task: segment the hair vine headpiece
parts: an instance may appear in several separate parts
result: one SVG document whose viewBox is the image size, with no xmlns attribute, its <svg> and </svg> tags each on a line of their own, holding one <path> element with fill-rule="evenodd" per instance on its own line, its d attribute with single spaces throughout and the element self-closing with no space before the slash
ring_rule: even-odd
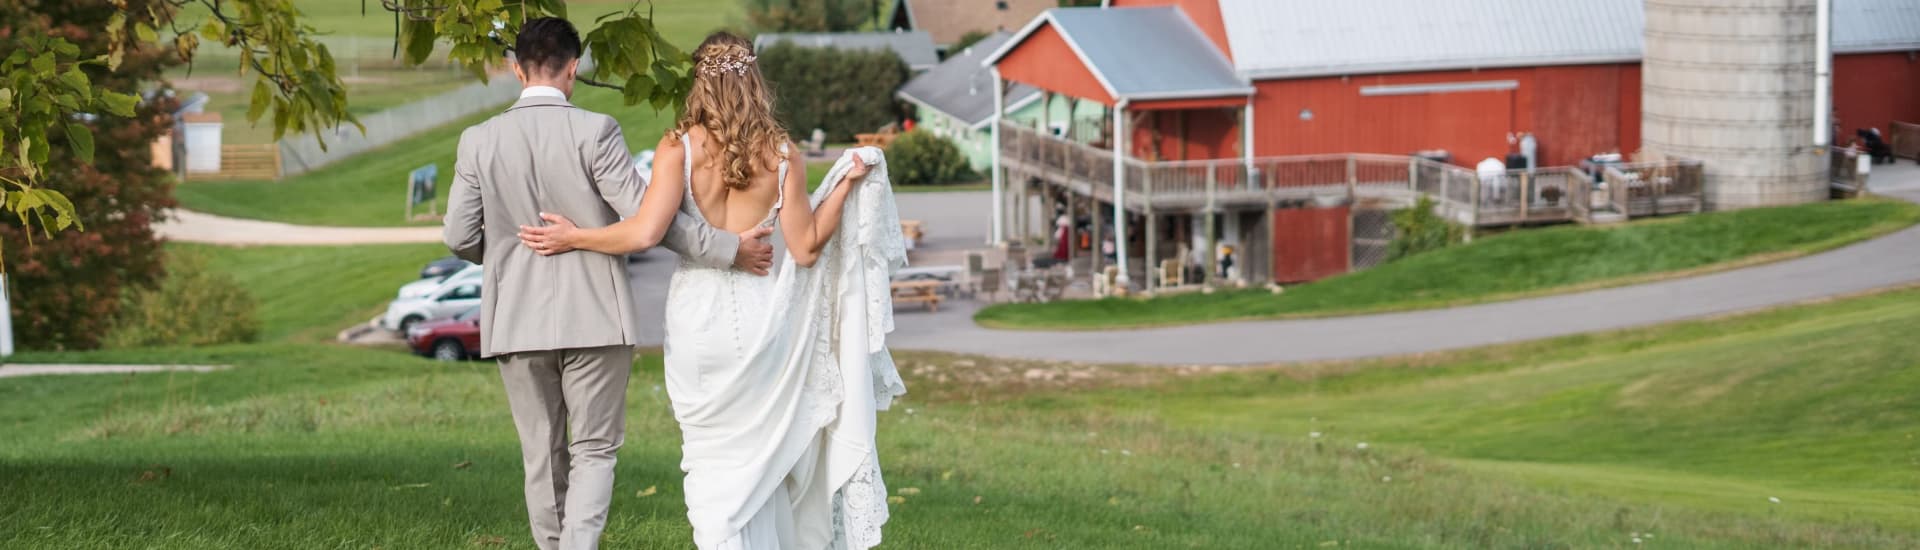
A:
<svg viewBox="0 0 1920 550">
<path fill-rule="evenodd" d="M 701 59 L 698 69 L 701 74 L 707 76 L 716 76 L 728 72 L 738 75 L 744 75 L 756 60 L 756 56 L 744 53 L 729 53 Z"/>
</svg>

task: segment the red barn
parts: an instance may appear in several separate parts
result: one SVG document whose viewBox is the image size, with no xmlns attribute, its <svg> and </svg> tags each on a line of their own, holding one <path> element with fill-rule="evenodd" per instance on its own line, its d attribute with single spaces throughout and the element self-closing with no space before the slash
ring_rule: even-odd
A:
<svg viewBox="0 0 1920 550">
<path fill-rule="evenodd" d="M 1109 107 L 1103 120 L 1067 121 L 1068 134 L 1030 135 L 1022 128 L 998 124 L 995 237 L 1051 234 L 1052 211 L 1032 213 L 1035 183 L 1042 206 L 1063 203 L 1068 213 L 1094 212 L 1082 231 L 1112 235 L 1122 274 L 1161 281 L 1164 257 L 1198 264 L 1224 241 L 1245 249 L 1230 275 L 1255 280 L 1302 280 L 1338 273 L 1359 263 L 1361 235 L 1338 235 L 1339 244 L 1300 242 L 1283 228 L 1330 225 L 1314 215 L 1294 212 L 1287 197 L 1223 202 L 1218 188 L 1273 186 L 1299 172 L 1339 170 L 1298 163 L 1261 170 L 1261 159 L 1344 154 L 1344 173 L 1322 178 L 1355 188 L 1390 178 L 1394 163 L 1356 153 L 1402 156 L 1443 151 L 1459 167 L 1519 153 L 1524 136 L 1533 136 L 1535 167 L 1569 166 L 1600 153 L 1632 155 L 1640 149 L 1642 0 L 1276 2 L 1269 0 L 1109 0 L 1107 8 L 1055 8 L 1034 20 L 985 61 L 1003 81 L 1030 85 L 1045 91 L 1048 101 L 1093 101 Z M 1909 0 L 1834 0 L 1833 114 L 1846 130 L 1920 120 L 1920 3 Z M 1203 205 L 1161 200 L 1171 188 L 1204 186 L 1212 197 Z M 1046 175 L 1068 172 L 1114 182 L 1110 190 Z M 1421 168 L 1403 161 L 1398 169 L 1400 187 Z M 1168 254 L 1166 247 L 1207 251 L 1191 256 Z M 1033 139 L 1056 139 L 1081 145 L 1053 146 Z M 1129 192 L 1152 193 L 1152 199 L 1134 199 Z M 1219 271 L 1216 259 L 1208 258 L 1206 271 Z M 1343 213 L 1352 232 L 1362 226 Z M 1543 205 L 1532 195 L 1520 204 Z"/>
</svg>

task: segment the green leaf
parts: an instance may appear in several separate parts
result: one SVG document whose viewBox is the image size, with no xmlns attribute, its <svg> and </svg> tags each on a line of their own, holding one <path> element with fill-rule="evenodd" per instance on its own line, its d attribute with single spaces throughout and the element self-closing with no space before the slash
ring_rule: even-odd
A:
<svg viewBox="0 0 1920 550">
<path fill-rule="evenodd" d="M 271 90 L 264 79 L 256 79 L 246 117 L 249 123 L 255 123 L 266 111 L 268 107 L 272 105 L 273 101 Z"/>
<path fill-rule="evenodd" d="M 158 37 L 154 28 L 150 25 L 144 22 L 136 22 L 134 27 L 136 34 L 140 41 L 149 43 L 157 41 Z"/>
<path fill-rule="evenodd" d="M 0 88 L 0 110 L 6 110 L 11 109 L 13 102 L 13 92 L 11 88 Z"/>
<path fill-rule="evenodd" d="M 79 221 L 73 205 L 67 197 L 60 192 L 50 189 L 41 188 L 29 191 L 37 195 L 44 207 L 51 212 L 53 220 L 52 227 L 56 230 L 64 230 L 71 227 L 79 226 L 79 229 L 84 230 L 84 226 Z"/>
<path fill-rule="evenodd" d="M 123 117 L 132 117 L 135 113 L 135 108 L 138 103 L 138 97 L 129 94 L 107 91 L 102 91 L 99 101 L 110 114 Z"/>
<path fill-rule="evenodd" d="M 70 122 L 64 126 L 72 149 L 79 161 L 88 164 L 93 163 L 95 150 L 94 137 L 90 129 L 84 125 L 77 122 Z"/>
<path fill-rule="evenodd" d="M 53 40 L 50 48 L 56 55 L 67 57 L 77 57 L 80 53 L 79 47 L 62 38 Z"/>
<path fill-rule="evenodd" d="M 435 33 L 434 23 L 430 21 L 409 21 L 402 24 L 402 37 L 405 44 L 406 61 L 411 64 L 417 65 L 425 62 L 431 57 L 437 37 Z"/>
<path fill-rule="evenodd" d="M 632 75 L 623 86 L 624 98 L 626 105 L 636 105 L 653 94 L 654 84 L 652 79 L 645 75 Z"/>
<path fill-rule="evenodd" d="M 44 73 L 51 73 L 55 67 L 55 61 L 54 54 L 50 52 L 46 52 L 34 57 L 31 62 L 31 67 L 34 71 Z"/>
</svg>

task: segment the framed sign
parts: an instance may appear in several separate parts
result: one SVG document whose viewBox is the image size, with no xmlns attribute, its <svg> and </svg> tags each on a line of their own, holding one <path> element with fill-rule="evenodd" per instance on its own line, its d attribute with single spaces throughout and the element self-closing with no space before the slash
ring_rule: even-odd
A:
<svg viewBox="0 0 1920 550">
<path fill-rule="evenodd" d="M 406 220 L 410 221 L 414 219 L 414 208 L 422 204 L 428 204 L 428 211 L 429 215 L 437 216 L 437 165 L 429 164 L 416 169 L 409 173 L 407 182 L 408 194 L 406 208 Z"/>
</svg>

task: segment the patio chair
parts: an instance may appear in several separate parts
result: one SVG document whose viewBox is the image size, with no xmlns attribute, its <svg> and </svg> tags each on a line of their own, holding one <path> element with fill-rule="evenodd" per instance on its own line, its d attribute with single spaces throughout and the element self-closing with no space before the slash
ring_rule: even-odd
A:
<svg viewBox="0 0 1920 550">
<path fill-rule="evenodd" d="M 1184 275 L 1185 269 L 1180 260 L 1176 259 L 1163 259 L 1158 272 L 1159 280 L 1159 286 L 1164 287 L 1175 287 L 1185 285 Z"/>
<path fill-rule="evenodd" d="M 1052 269 L 1047 270 L 1043 284 L 1042 301 L 1053 301 L 1061 299 L 1070 283 L 1070 274 L 1064 266 L 1058 266 Z"/>
<path fill-rule="evenodd" d="M 966 253 L 966 284 L 965 291 L 970 298 L 979 291 L 980 282 L 983 276 L 985 261 L 985 255 L 977 250 Z"/>
<path fill-rule="evenodd" d="M 979 278 L 976 283 L 976 293 L 988 296 L 988 301 L 993 301 L 997 297 L 997 293 L 1001 288 L 1004 277 L 1002 269 L 983 269 Z"/>
</svg>

